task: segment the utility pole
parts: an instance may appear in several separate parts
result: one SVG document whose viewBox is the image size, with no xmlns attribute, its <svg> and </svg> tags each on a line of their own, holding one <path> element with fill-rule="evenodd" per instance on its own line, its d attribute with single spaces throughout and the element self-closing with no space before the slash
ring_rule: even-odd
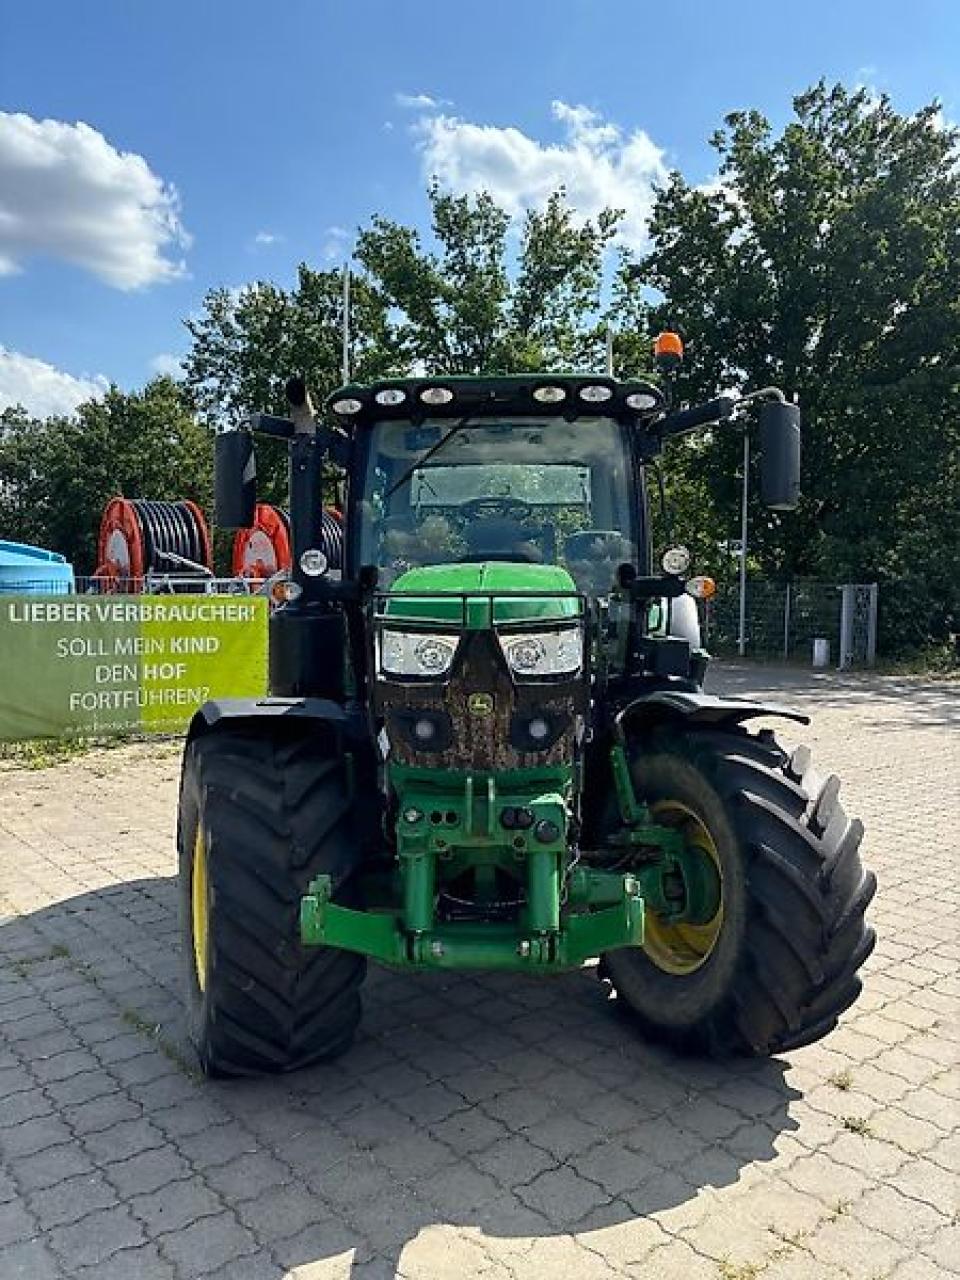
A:
<svg viewBox="0 0 960 1280">
<path fill-rule="evenodd" d="M 612 378 L 614 373 L 614 335 L 612 326 L 608 325 L 606 329 L 605 348 L 605 371 L 607 376 Z"/>
<path fill-rule="evenodd" d="M 745 656 L 746 646 L 746 582 L 748 523 L 748 506 L 750 451 L 749 431 L 746 423 L 744 423 L 743 440 L 743 468 L 740 555 L 739 613 L 738 653 L 741 658 Z"/>
<path fill-rule="evenodd" d="M 342 379 L 344 386 L 350 382 L 350 360 L 349 353 L 350 331 L 350 266 L 345 262 L 343 269 L 343 313 L 342 336 Z"/>
</svg>

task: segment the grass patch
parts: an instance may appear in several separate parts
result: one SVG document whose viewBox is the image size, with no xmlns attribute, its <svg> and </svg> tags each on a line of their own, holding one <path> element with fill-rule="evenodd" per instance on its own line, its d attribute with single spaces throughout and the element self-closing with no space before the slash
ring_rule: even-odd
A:
<svg viewBox="0 0 960 1280">
<path fill-rule="evenodd" d="M 103 752 L 138 743 L 150 744 L 162 749 L 157 754 L 162 758 L 179 754 L 183 744 L 183 736 L 167 734 L 148 735 L 131 731 L 117 733 L 104 737 L 70 737 L 54 739 L 40 739 L 23 742 L 0 743 L 0 770 L 43 770 L 65 764 L 96 751 Z"/>
<path fill-rule="evenodd" d="M 203 1077 L 193 1064 L 186 1059 L 175 1044 L 164 1036 L 160 1024 L 154 1024 L 133 1009 L 127 1008 L 121 1011 L 121 1020 L 136 1031 L 148 1038 L 164 1056 L 184 1074 L 194 1082 L 199 1082 Z"/>
<path fill-rule="evenodd" d="M 827 1083 L 841 1091 L 849 1091 L 853 1083 L 853 1077 L 849 1067 L 833 1073 L 827 1079 Z"/>
<path fill-rule="evenodd" d="M 14 768 L 33 770 L 42 770 L 63 764 L 84 755 L 95 745 L 99 745 L 93 739 L 42 739 L 25 742 L 0 744 L 0 762 Z"/>
<path fill-rule="evenodd" d="M 720 1280 L 757 1280 L 764 1268 L 764 1263 L 753 1263 L 735 1264 L 724 1258 L 717 1264 Z"/>
<path fill-rule="evenodd" d="M 872 1129 L 869 1121 L 866 1117 L 850 1115 L 842 1116 L 842 1124 L 845 1130 L 864 1136 L 872 1136 Z"/>
<path fill-rule="evenodd" d="M 66 958 L 71 954 L 69 948 L 62 944 L 54 944 L 49 950 L 38 955 L 20 958 L 10 962 L 10 967 L 19 978 L 26 978 L 35 966 L 51 960 Z"/>
<path fill-rule="evenodd" d="M 960 649 L 953 645 L 930 646 L 930 647 L 896 658 L 880 659 L 873 670 L 879 675 L 910 675 L 949 680 L 960 678 Z"/>
<path fill-rule="evenodd" d="M 837 1199 L 830 1208 L 828 1216 L 828 1221 L 835 1221 L 839 1218 L 846 1215 L 852 1206 L 852 1201 L 845 1199 Z"/>
</svg>

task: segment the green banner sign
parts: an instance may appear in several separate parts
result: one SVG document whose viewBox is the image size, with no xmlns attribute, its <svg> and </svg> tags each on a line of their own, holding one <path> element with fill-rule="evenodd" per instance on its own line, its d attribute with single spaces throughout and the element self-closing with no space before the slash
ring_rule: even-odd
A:
<svg viewBox="0 0 960 1280">
<path fill-rule="evenodd" d="M 264 696 L 267 685 L 267 600 L 255 597 L 207 596 L 72 596 L 0 595 L 0 740 L 13 741 L 42 737 L 107 734 L 122 731 L 182 732 L 198 708 L 209 698 Z"/>
</svg>

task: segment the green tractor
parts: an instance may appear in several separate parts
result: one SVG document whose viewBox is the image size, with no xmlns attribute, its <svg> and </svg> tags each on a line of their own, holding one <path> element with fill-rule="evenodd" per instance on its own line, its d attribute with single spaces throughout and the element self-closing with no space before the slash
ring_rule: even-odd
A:
<svg viewBox="0 0 960 1280">
<path fill-rule="evenodd" d="M 857 974 L 875 940 L 863 917 L 876 885 L 858 857 L 863 827 L 843 813 L 836 779 L 817 776 L 804 746 L 788 753 L 768 730 L 745 727 L 754 716 L 807 719 L 777 706 L 707 695 L 695 599 L 711 591 L 710 579 L 689 576 L 686 549 L 670 546 L 654 573 L 645 473 L 665 440 L 744 412 L 745 400 L 674 408 L 667 391 L 646 382 L 545 374 L 489 377 L 421 377 L 342 387 L 318 422 L 302 380 L 288 383 L 289 419 L 260 414 L 216 440 L 217 523 L 231 528 L 251 524 L 256 494 L 253 433 L 285 440 L 289 449 L 292 572 L 273 584 L 269 698 L 208 703 L 194 718 L 184 756 L 178 828 L 181 915 L 189 1030 L 206 1073 L 223 1076 L 290 1070 L 343 1052 L 357 1031 L 367 959 L 401 970 L 491 970 L 550 975 L 599 961 L 598 972 L 646 1034 L 688 1051 L 769 1055 L 812 1042 L 830 1031 L 861 990 Z M 760 401 L 764 499 L 776 509 L 795 505 L 799 480 L 799 411 L 773 388 L 749 398 Z M 329 520 L 321 495 L 339 469 L 343 561 L 323 549 Z"/>
</svg>

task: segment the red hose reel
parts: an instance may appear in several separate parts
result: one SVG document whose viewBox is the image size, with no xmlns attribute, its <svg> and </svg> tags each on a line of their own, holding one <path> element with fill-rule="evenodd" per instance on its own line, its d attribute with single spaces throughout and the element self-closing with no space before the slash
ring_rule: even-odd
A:
<svg viewBox="0 0 960 1280">
<path fill-rule="evenodd" d="M 191 564 L 212 572 L 212 548 L 209 530 L 202 512 L 193 501 L 160 502 L 116 497 L 109 502 L 102 517 L 98 540 L 96 577 L 105 589 L 124 592 L 142 592 L 145 575 L 188 571 Z"/>
</svg>

